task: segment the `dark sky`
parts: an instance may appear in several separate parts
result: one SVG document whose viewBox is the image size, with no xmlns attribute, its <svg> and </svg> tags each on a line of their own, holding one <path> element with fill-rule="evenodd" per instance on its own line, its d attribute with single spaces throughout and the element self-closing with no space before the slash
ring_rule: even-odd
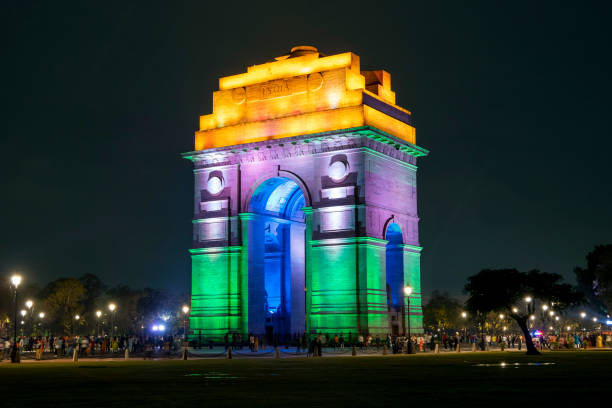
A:
<svg viewBox="0 0 612 408">
<path fill-rule="evenodd" d="M 210 113 L 218 77 L 243 72 L 246 67 L 285 53 L 294 45 L 309 44 L 328 54 L 351 51 L 360 56 L 363 68 L 389 70 L 399 105 L 412 110 L 417 130 L 417 143 L 432 152 L 418 164 L 423 288 L 427 294 L 435 288 L 459 293 L 467 276 L 487 267 L 538 268 L 572 277 L 572 270 L 595 244 L 612 242 L 612 192 L 610 180 L 612 66 L 610 8 L 603 2 L 465 2 L 451 1 L 334 3 L 323 6 L 306 2 L 234 2 L 150 2 L 27 2 L 2 4 L 3 49 L 2 54 L 3 101 L 0 151 L 2 176 L 0 274 L 20 269 L 26 278 L 44 283 L 58 277 L 96 273 L 111 285 L 121 283 L 183 291 L 190 263 L 187 252 L 191 242 L 192 182 L 191 164 L 181 158 L 179 153 L 192 150 L 199 115 Z"/>
</svg>

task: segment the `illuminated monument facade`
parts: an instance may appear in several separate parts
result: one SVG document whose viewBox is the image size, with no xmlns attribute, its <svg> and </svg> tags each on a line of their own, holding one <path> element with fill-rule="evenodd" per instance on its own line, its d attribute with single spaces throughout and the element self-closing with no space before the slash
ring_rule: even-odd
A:
<svg viewBox="0 0 612 408">
<path fill-rule="evenodd" d="M 219 341 L 226 333 L 277 335 L 320 332 L 340 335 L 404 333 L 409 319 L 413 332 L 422 331 L 419 246 L 416 186 L 417 157 L 428 155 L 426 150 L 417 146 L 410 112 L 396 105 L 389 74 L 384 71 L 361 71 L 359 57 L 349 52 L 325 57 L 314 48 L 302 46 L 268 63 L 249 67 L 247 73 L 221 78 L 213 99 L 213 114 L 200 116 L 200 128 L 195 135 L 195 151 L 183 155 L 194 164 L 195 181 L 192 260 L 191 333 Z M 411 285 L 414 293 L 407 299 L 402 288 Z"/>
</svg>

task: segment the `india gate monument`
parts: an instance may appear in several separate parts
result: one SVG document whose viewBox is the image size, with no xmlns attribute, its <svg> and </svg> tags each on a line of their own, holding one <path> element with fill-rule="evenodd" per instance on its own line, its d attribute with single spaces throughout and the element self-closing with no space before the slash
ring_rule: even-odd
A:
<svg viewBox="0 0 612 408">
<path fill-rule="evenodd" d="M 389 72 L 381 70 L 362 71 L 359 57 L 350 52 L 326 56 L 311 46 L 299 46 L 269 62 L 249 67 L 245 73 L 219 78 L 219 90 L 214 92 L 212 114 L 200 116 L 194 151 L 182 155 L 193 163 L 195 174 L 191 290 L 190 333 L 211 340 L 221 340 L 227 333 L 254 334 L 265 336 L 311 333 L 382 335 L 406 333 L 409 324 L 413 332 L 422 332 L 419 243 L 416 184 L 417 158 L 429 153 L 417 145 L 410 112 L 396 105 Z M 405 295 L 405 286 L 413 288 L 410 296 Z"/>
</svg>

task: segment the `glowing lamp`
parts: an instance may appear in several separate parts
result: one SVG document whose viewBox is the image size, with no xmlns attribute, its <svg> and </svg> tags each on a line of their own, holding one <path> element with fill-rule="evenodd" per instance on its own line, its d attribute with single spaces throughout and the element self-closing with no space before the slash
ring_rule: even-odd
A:
<svg viewBox="0 0 612 408">
<path fill-rule="evenodd" d="M 77 314 L 76 316 L 75 314 L 75 320 L 79 320 L 80 318 L 81 317 Z"/>
<path fill-rule="evenodd" d="M 96 310 L 96 315 L 99 319 L 101 317 L 102 313 L 99 309 L 97 312 Z"/>
<path fill-rule="evenodd" d="M 165 331 L 165 325 L 161 324 L 158 326 L 159 331 Z"/>
<path fill-rule="evenodd" d="M 12 275 L 10 279 L 12 285 L 16 288 L 19 286 L 22 280 L 22 278 L 20 275 L 16 274 L 14 275 Z"/>
<path fill-rule="evenodd" d="M 187 314 L 188 313 L 190 309 L 189 307 L 185 305 L 185 306 L 182 307 L 182 310 L 184 314 Z"/>
<path fill-rule="evenodd" d="M 586 317 L 586 313 L 585 312 L 581 312 L 580 314 L 581 318 L 585 318 Z"/>
<path fill-rule="evenodd" d="M 152 328 L 153 331 L 158 331 L 159 327 L 158 329 L 158 325 L 153 325 Z"/>
<path fill-rule="evenodd" d="M 109 310 L 112 312 L 114 312 L 116 308 L 116 305 L 113 303 L 112 303 L 108 305 Z"/>
<path fill-rule="evenodd" d="M 40 311 L 39 316 L 41 319 L 45 317 L 45 313 L 43 312 L 41 312 Z"/>
<path fill-rule="evenodd" d="M 504 314 L 500 314 L 499 317 L 500 319 L 504 319 L 505 315 L 504 317 Z"/>
<path fill-rule="evenodd" d="M 29 309 L 31 309 L 33 305 L 33 301 L 31 300 L 27 300 L 25 303 L 26 307 Z"/>
<path fill-rule="evenodd" d="M 524 298 L 525 302 L 530 303 L 532 301 L 532 297 L 528 296 L 527 296 Z"/>
<path fill-rule="evenodd" d="M 597 322 L 598 319 L 595 317 L 593 317 L 593 322 Z"/>
<path fill-rule="evenodd" d="M 513 313 L 517 313 L 518 311 L 519 310 L 515 307 L 513 307 L 512 310 Z"/>
<path fill-rule="evenodd" d="M 530 318 L 531 320 L 535 320 L 535 315 L 531 315 Z"/>
<path fill-rule="evenodd" d="M 412 288 L 410 286 L 406 286 L 404 289 L 404 292 L 406 296 L 410 296 L 412 292 Z"/>
<path fill-rule="evenodd" d="M 461 315 L 464 319 L 465 318 L 467 317 L 467 313 L 466 312 L 462 312 Z"/>
</svg>

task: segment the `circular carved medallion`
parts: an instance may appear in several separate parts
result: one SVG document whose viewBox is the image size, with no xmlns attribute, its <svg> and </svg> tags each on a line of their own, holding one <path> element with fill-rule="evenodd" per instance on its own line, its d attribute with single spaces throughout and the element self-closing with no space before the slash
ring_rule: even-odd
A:
<svg viewBox="0 0 612 408">
<path fill-rule="evenodd" d="M 234 103 L 239 104 L 243 103 L 245 101 L 246 97 L 246 91 L 244 87 L 240 87 L 242 88 L 236 88 L 232 90 L 232 99 Z"/>
<path fill-rule="evenodd" d="M 215 195 L 221 192 L 223 188 L 223 182 L 221 178 L 217 176 L 213 176 L 208 179 L 207 185 L 207 189 L 211 194 Z"/>
<path fill-rule="evenodd" d="M 321 73 L 313 73 L 309 75 L 308 76 L 308 90 L 311 91 L 315 91 L 319 90 L 322 86 L 323 80 Z"/>
<path fill-rule="evenodd" d="M 328 174 L 330 178 L 334 181 L 338 182 L 346 177 L 348 168 L 347 164 L 343 161 L 338 160 L 332 163 L 329 167 Z"/>
</svg>

